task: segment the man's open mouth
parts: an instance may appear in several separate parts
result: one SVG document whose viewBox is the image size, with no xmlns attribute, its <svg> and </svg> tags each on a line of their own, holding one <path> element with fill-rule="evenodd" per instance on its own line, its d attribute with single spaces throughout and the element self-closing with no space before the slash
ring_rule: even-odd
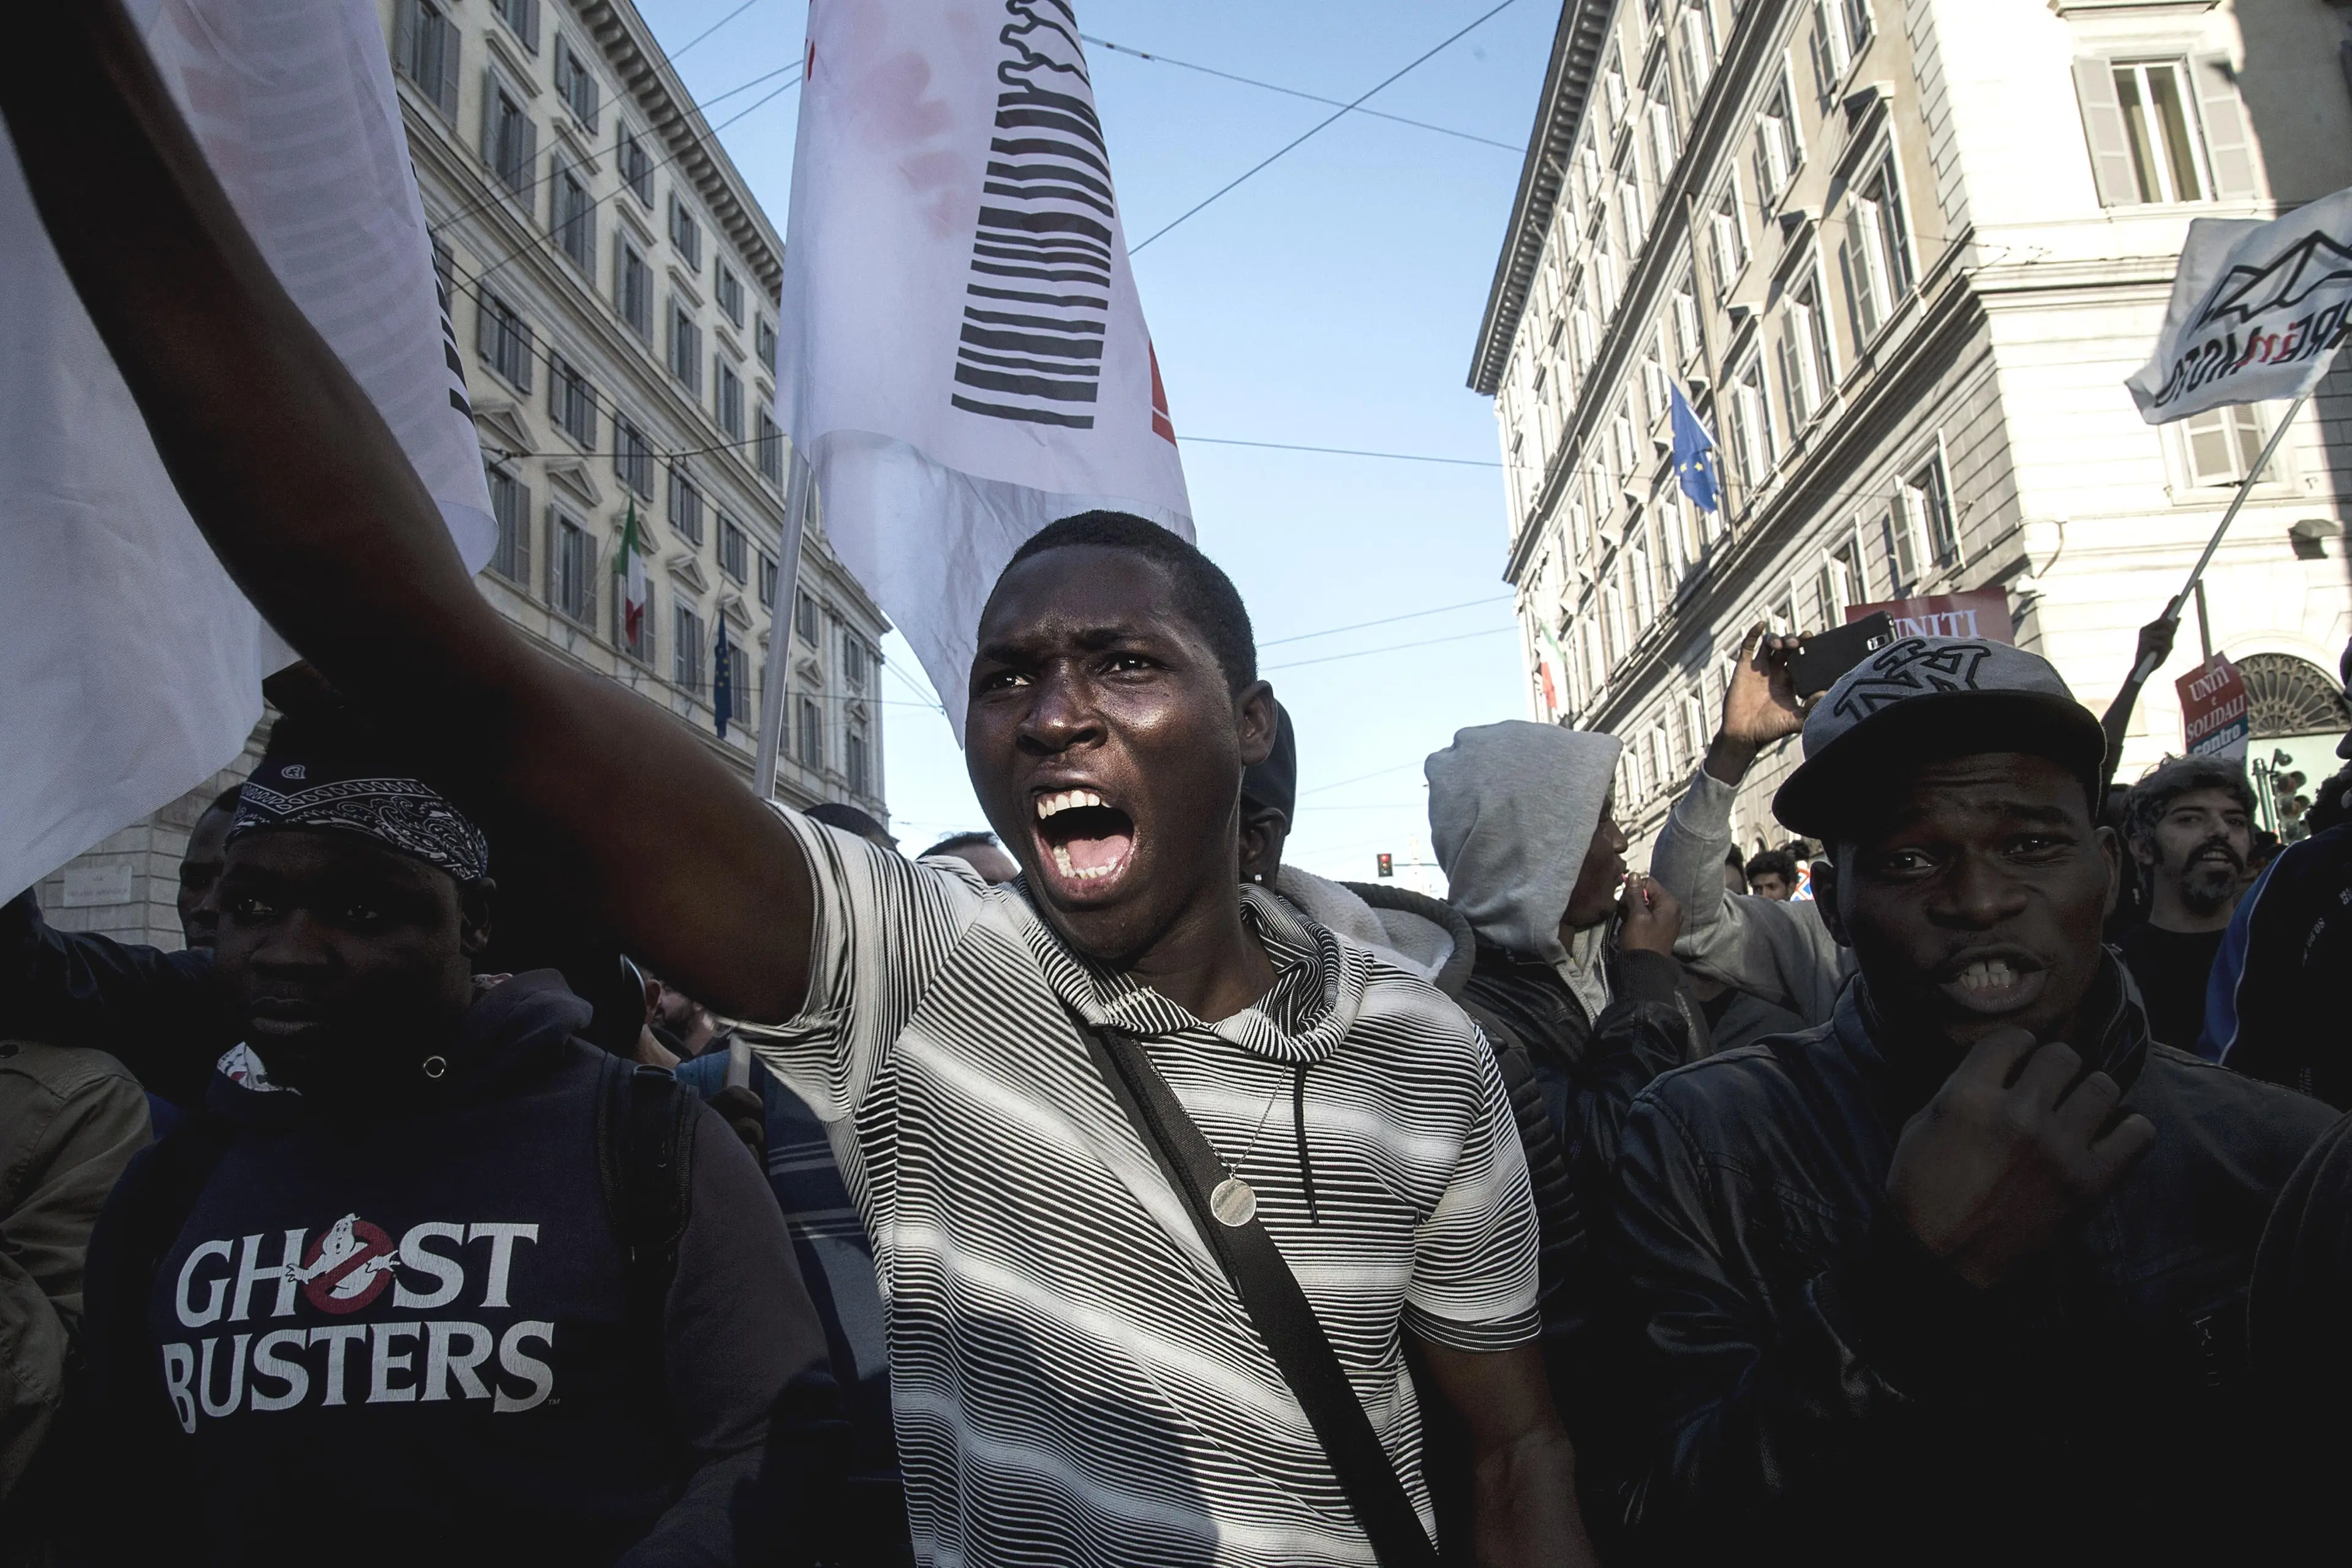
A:
<svg viewBox="0 0 2352 1568">
<path fill-rule="evenodd" d="M 2048 975 L 2044 966 L 2026 955 L 2012 953 L 1985 953 L 1971 956 L 1946 968 L 1940 977 L 1939 989 L 1947 998 L 1968 1011 L 1990 1015 L 2006 1014 L 2026 1005 L 2041 994 Z"/>
<path fill-rule="evenodd" d="M 1045 859 L 1065 881 L 1081 886 L 1106 881 L 1115 876 L 1129 860 L 1134 847 L 1135 825 L 1131 817 L 1089 789 L 1042 793 L 1034 797 L 1035 831 Z"/>
</svg>

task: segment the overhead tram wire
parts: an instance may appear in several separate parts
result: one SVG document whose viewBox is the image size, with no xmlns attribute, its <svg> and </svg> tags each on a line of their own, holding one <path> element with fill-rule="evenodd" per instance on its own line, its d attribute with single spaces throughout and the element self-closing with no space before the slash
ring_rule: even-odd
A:
<svg viewBox="0 0 2352 1568">
<path fill-rule="evenodd" d="M 744 0 L 736 7 L 677 49 L 667 51 L 667 58 L 674 62 L 684 54 L 759 3 L 759 0 Z"/>
<path fill-rule="evenodd" d="M 1447 613 L 1451 611 L 1507 602 L 1516 595 L 1501 595 L 1448 605 L 1400 614 L 1363 622 L 1311 632 L 1260 641 L 1256 645 L 1259 649 L 1403 621 Z"/>
<path fill-rule="evenodd" d="M 1179 434 L 1178 442 L 1235 447 L 1451 465 L 1499 468 L 1506 466 L 1497 461 L 1389 452 L 1189 436 Z"/>
<path fill-rule="evenodd" d="M 1517 0 L 1505 0 L 1352 100 L 1135 245 L 1128 247 L 1130 258 L 1332 124 L 1512 5 Z"/>
<path fill-rule="evenodd" d="M 1260 674 L 1267 674 L 1310 666 L 1500 635 L 1518 630 L 1516 623 L 1510 626 L 1490 627 L 1446 637 L 1389 645 L 1315 658 L 1262 668 Z"/>
<path fill-rule="evenodd" d="M 1146 61 L 1169 65 L 1295 98 L 1351 110 L 1356 113 L 1493 147 L 1524 156 L 1524 146 L 1398 115 L 1347 104 L 1339 100 L 1209 67 L 1138 49 L 1088 35 L 1079 34 L 1084 42 Z"/>
</svg>

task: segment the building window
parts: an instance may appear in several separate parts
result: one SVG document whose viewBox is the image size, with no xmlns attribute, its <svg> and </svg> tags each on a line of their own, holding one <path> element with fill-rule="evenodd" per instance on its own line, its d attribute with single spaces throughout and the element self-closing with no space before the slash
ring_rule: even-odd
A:
<svg viewBox="0 0 2352 1568">
<path fill-rule="evenodd" d="M 491 0 L 491 9 L 528 52 L 536 55 L 540 47 L 540 22 L 538 0 Z"/>
<path fill-rule="evenodd" d="M 1754 167 L 1759 202 L 1768 207 L 1780 200 L 1801 161 L 1801 152 L 1797 137 L 1797 124 L 1785 79 L 1777 83 L 1758 114 L 1753 152 Z"/>
<path fill-rule="evenodd" d="M 868 664 L 866 647 L 856 634 L 845 631 L 843 637 L 843 674 L 851 689 L 862 690 L 866 688 Z"/>
<path fill-rule="evenodd" d="M 1753 355 L 1731 375 L 1731 395 L 1728 401 L 1728 433 L 1744 478 L 1751 488 L 1760 484 L 1777 458 L 1761 363 Z"/>
<path fill-rule="evenodd" d="M 799 702 L 799 721 L 798 750 L 800 762 L 806 767 L 814 770 L 823 768 L 824 750 L 822 709 L 816 699 L 803 696 Z"/>
<path fill-rule="evenodd" d="M 782 486 L 783 482 L 783 446 L 780 429 L 764 405 L 757 413 L 758 435 L 756 447 L 759 470 L 771 485 Z"/>
<path fill-rule="evenodd" d="M 747 536 L 734 521 L 722 514 L 719 521 L 719 556 L 720 568 L 729 577 L 740 584 L 748 580 L 749 563 L 749 545 Z"/>
<path fill-rule="evenodd" d="M 625 609 L 626 581 L 624 574 L 612 574 L 614 601 L 613 620 L 615 640 L 623 652 L 641 664 L 651 667 L 656 656 L 656 589 L 649 571 L 646 589 L 646 602 L 636 624 L 635 637 L 631 637 Z"/>
<path fill-rule="evenodd" d="M 761 606 L 772 612 L 777 600 L 779 567 L 777 559 L 763 551 L 759 552 L 757 583 L 759 600 Z"/>
<path fill-rule="evenodd" d="M 1679 16 L 1680 47 L 1678 60 L 1685 98 L 1695 117 L 1711 79 L 1716 52 L 1713 22 L 1707 0 L 1696 0 L 1684 7 Z"/>
<path fill-rule="evenodd" d="M 797 594 L 794 616 L 794 630 L 799 638 L 814 647 L 817 641 L 817 606 L 813 596 L 804 591 Z"/>
<path fill-rule="evenodd" d="M 536 146 L 536 126 L 517 98 L 494 73 L 488 78 L 484 100 L 483 156 L 499 181 L 514 195 L 526 196 L 531 184 Z"/>
<path fill-rule="evenodd" d="M 1671 308 L 1678 364 L 1687 365 L 1702 353 L 1703 343 L 1693 281 L 1687 271 L 1675 284 L 1672 292 Z"/>
<path fill-rule="evenodd" d="M 1663 100 L 1652 103 L 1647 112 L 1652 166 L 1660 189 L 1665 189 L 1679 156 L 1678 133 L 1671 103 Z"/>
<path fill-rule="evenodd" d="M 1605 321 L 1612 316 L 1618 301 L 1619 279 L 1615 255 L 1612 245 L 1611 226 L 1604 213 L 1602 222 L 1597 226 L 1593 236 L 1591 264 L 1596 285 L 1600 316 Z"/>
<path fill-rule="evenodd" d="M 669 519 L 674 531 L 698 546 L 703 542 L 703 497 L 685 470 L 674 465 L 670 469 L 668 501 Z"/>
<path fill-rule="evenodd" d="M 554 83 L 556 92 L 582 126 L 592 134 L 596 131 L 600 104 L 600 87 L 585 59 L 579 55 L 568 39 L 559 37 L 555 53 Z"/>
<path fill-rule="evenodd" d="M 625 237 L 615 237 L 615 301 L 621 317 L 642 338 L 650 338 L 653 282 L 651 269 L 636 247 Z"/>
<path fill-rule="evenodd" d="M 561 249 L 575 265 L 592 277 L 595 247 L 595 205 L 577 171 L 568 166 L 557 170 L 551 197 L 551 226 Z"/>
<path fill-rule="evenodd" d="M 744 301 L 741 283 L 734 270 L 722 262 L 716 267 L 716 296 L 720 310 L 735 326 L 740 327 L 743 321 Z"/>
<path fill-rule="evenodd" d="M 395 21 L 394 64 L 444 115 L 454 116 L 457 110 L 457 75 L 461 37 L 442 6 L 430 0 L 400 0 Z"/>
<path fill-rule="evenodd" d="M 1812 57 L 1817 93 L 1824 105 L 1834 97 L 1852 61 L 1868 46 L 1874 26 L 1868 0 L 1815 0 Z"/>
<path fill-rule="evenodd" d="M 681 603 L 674 607 L 673 683 L 682 690 L 698 697 L 702 693 L 706 679 L 707 661 L 704 624 L 692 608 Z"/>
<path fill-rule="evenodd" d="M 1636 255 L 1646 234 L 1650 221 L 1643 198 L 1638 174 L 1638 159 L 1629 154 L 1626 170 L 1618 184 L 1615 210 L 1621 221 L 1626 254 L 1629 260 Z"/>
<path fill-rule="evenodd" d="M 777 331 L 774 323 L 762 316 L 757 322 L 755 336 L 756 352 L 760 362 L 772 372 L 775 368 L 778 348 Z"/>
<path fill-rule="evenodd" d="M 1867 344 L 1913 288 L 1914 272 L 1894 153 L 1885 152 L 1858 184 L 1840 247 L 1841 268 L 1850 301 L 1857 344 Z"/>
<path fill-rule="evenodd" d="M 1748 259 L 1749 252 L 1736 181 L 1728 181 L 1710 209 L 1708 223 L 1709 256 L 1717 305 L 1725 303 Z"/>
<path fill-rule="evenodd" d="M 866 735 L 859 728 L 852 727 L 845 737 L 845 767 L 847 788 L 852 795 L 870 797 L 871 792 L 868 772 L 867 742 Z"/>
<path fill-rule="evenodd" d="M 1844 624 L 1846 610 L 1854 604 L 1864 602 L 1866 589 L 1864 584 L 1857 543 L 1850 537 L 1823 556 L 1819 588 L 1824 627 Z"/>
<path fill-rule="evenodd" d="M 2252 141 L 2227 56 L 2131 60 L 2084 58 L 2074 61 L 2074 76 L 2099 200 L 2105 206 L 2248 198 L 2258 195 Z"/>
<path fill-rule="evenodd" d="M 1822 409 L 1836 382 L 1827 316 L 1821 307 L 1821 287 L 1817 275 L 1808 267 L 1801 280 L 1790 289 L 1786 297 L 1779 353 L 1786 401 L 1792 426 L 1803 425 Z"/>
<path fill-rule="evenodd" d="M 1917 520 L 1907 499 L 1882 511 L 1878 520 L 1882 558 L 1889 598 L 1906 598 L 1918 584 L 1921 561 L 1925 553 L 1917 531 Z"/>
<path fill-rule="evenodd" d="M 715 404 L 718 422 L 730 437 L 739 439 L 743 437 L 743 389 L 740 378 L 722 355 L 714 359 Z"/>
<path fill-rule="evenodd" d="M 674 302 L 669 326 L 668 368 L 673 375 L 690 394 L 698 396 L 700 385 L 701 332 L 698 325 L 684 305 Z"/>
<path fill-rule="evenodd" d="M 741 645 L 730 639 L 726 651 L 729 683 L 727 717 L 731 724 L 749 724 L 751 715 L 752 689 L 748 652 Z"/>
<path fill-rule="evenodd" d="M 628 419 L 616 412 L 614 420 L 614 475 L 632 493 L 649 501 L 653 494 L 653 462 L 650 445 L 643 431 Z"/>
<path fill-rule="evenodd" d="M 594 628 L 594 543 L 585 529 L 561 514 L 551 516 L 548 598 L 551 605 L 562 615 L 592 632 Z"/>
<path fill-rule="evenodd" d="M 626 125 L 619 125 L 616 131 L 616 169 L 625 184 L 647 209 L 652 206 L 652 163 L 642 140 L 635 131 Z"/>
<path fill-rule="evenodd" d="M 559 355 L 550 354 L 551 377 L 550 415 L 560 429 L 576 444 L 586 448 L 593 444 L 597 408 L 596 394 L 583 373 Z"/>
<path fill-rule="evenodd" d="M 1958 565 L 1960 555 L 1946 474 L 1940 454 L 1932 455 L 1904 479 L 1899 487 L 1901 499 L 1918 537 L 1924 540 L 1935 562 L 1945 568 Z"/>
<path fill-rule="evenodd" d="M 436 237 L 432 241 L 432 264 L 436 280 L 437 303 L 447 331 L 447 321 L 454 319 L 455 277 L 456 263 L 454 254 L 445 243 Z"/>
<path fill-rule="evenodd" d="M 2266 439 L 2255 405 L 2236 404 L 2209 410 L 2183 422 L 2182 437 L 2192 483 L 2200 487 L 2234 485 L 2251 472 Z"/>
<path fill-rule="evenodd" d="M 499 532 L 489 569 L 516 585 L 528 584 L 530 567 L 530 493 L 529 488 L 505 468 L 491 465 L 485 469 L 492 514 Z"/>
<path fill-rule="evenodd" d="M 669 203 L 669 237 L 674 247 L 684 260 L 688 270 L 699 272 L 700 236 L 698 224 L 674 191 Z"/>
<path fill-rule="evenodd" d="M 530 390 L 533 355 L 531 328 L 501 297 L 485 291 L 480 297 L 478 317 L 478 352 L 493 371 L 519 390 L 527 393 Z"/>
</svg>

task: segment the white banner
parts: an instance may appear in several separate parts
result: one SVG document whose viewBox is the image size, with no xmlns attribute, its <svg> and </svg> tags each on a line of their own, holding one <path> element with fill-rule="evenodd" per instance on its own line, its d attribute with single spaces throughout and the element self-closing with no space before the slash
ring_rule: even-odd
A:
<svg viewBox="0 0 2352 1568">
<path fill-rule="evenodd" d="M 291 658 L 222 570 L 176 496 L 132 401 L 48 243 L 9 145 L 0 163 L 0 506 L 7 519 L 8 605 L 0 617 L 0 732 L 9 736 L 0 773 L 0 895 L 12 895 L 116 830 L 168 803 L 235 759 L 262 711 L 260 679 Z M 429 249 L 376 0 L 131 0 L 155 60 L 237 211 L 283 284 L 373 398 L 439 504 L 470 569 L 486 563 L 495 542 L 481 463 L 449 327 L 438 306 Z"/>
<path fill-rule="evenodd" d="M 2352 306 L 2352 189 L 2347 189 L 2271 221 L 2197 219 L 2190 224 L 2162 332 L 2151 361 L 2126 383 L 2147 423 L 2160 425 L 2222 405 L 2297 397 L 2310 391 L 2329 367 L 2332 348 Z"/>
<path fill-rule="evenodd" d="M 1074 12 L 1058 0 L 814 0 L 811 10 L 781 310 L 779 422 L 814 468 L 826 537 L 914 647 L 960 733 L 980 610 L 997 575 L 1018 545 L 1051 520 L 1097 508 L 1130 511 L 1192 537 L 1182 471 L 1132 276 Z"/>
</svg>

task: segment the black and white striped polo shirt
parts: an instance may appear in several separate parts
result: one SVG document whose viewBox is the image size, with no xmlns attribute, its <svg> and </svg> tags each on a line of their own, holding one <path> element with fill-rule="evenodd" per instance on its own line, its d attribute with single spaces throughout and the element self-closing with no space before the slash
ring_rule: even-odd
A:
<svg viewBox="0 0 2352 1568">
<path fill-rule="evenodd" d="M 1258 1193 L 1260 1216 L 1302 1285 L 1426 1523 L 1418 1414 L 1400 1328 L 1457 1349 L 1498 1351 L 1536 1338 L 1537 1224 L 1517 1134 L 1491 1056 L 1463 1015 L 1427 984 L 1340 941 L 1276 898 L 1244 888 L 1243 910 L 1279 976 L 1259 1004 L 1213 1025 L 1064 946 L 1015 884 L 991 890 L 958 861 L 913 862 L 786 812 L 808 855 L 816 891 L 808 1008 L 787 1026 L 743 1031 L 763 1058 L 822 1116 L 872 1237 L 887 1310 L 898 1435 L 918 1553 L 932 1564 L 1363 1564 L 1374 1561 L 1305 1415 L 1175 1193 L 1101 1079 L 1071 1015 L 1137 1037 L 1213 1146 Z"/>
</svg>

